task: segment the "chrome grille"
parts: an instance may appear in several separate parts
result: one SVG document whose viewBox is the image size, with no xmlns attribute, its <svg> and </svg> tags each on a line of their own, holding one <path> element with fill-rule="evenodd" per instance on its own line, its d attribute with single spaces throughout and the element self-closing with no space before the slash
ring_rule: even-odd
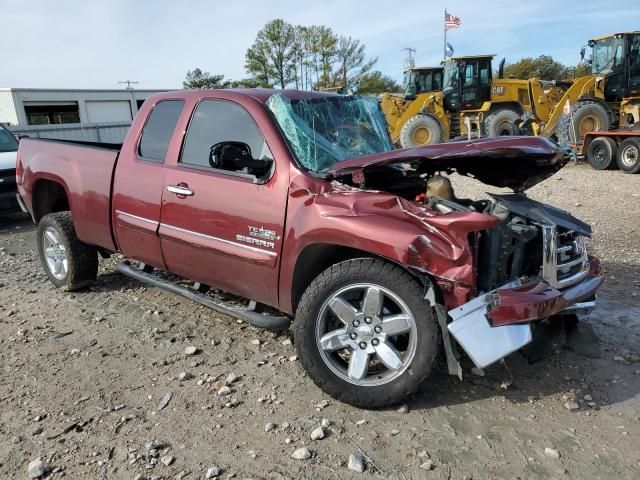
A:
<svg viewBox="0 0 640 480">
<path fill-rule="evenodd" d="M 585 237 L 572 231 L 553 226 L 543 225 L 543 258 L 542 273 L 543 279 L 555 288 L 562 289 L 578 283 L 588 275 L 589 265 L 585 241 Z"/>
</svg>

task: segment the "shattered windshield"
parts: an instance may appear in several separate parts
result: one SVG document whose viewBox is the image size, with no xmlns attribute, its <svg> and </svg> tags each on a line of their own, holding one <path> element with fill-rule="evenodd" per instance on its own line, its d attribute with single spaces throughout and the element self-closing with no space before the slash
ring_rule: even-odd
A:
<svg viewBox="0 0 640 480">
<path fill-rule="evenodd" d="M 280 94 L 273 94 L 267 102 L 267 106 L 271 111 L 300 163 L 307 169 L 317 172 L 330 168 L 337 162 L 350 158 L 394 150 L 387 131 L 386 124 L 377 99 L 372 97 L 332 96 L 295 100 L 291 100 Z"/>
</svg>

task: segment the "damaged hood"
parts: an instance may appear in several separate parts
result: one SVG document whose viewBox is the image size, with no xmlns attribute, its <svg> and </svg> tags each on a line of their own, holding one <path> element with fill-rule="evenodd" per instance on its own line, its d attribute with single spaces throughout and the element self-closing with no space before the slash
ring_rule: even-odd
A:
<svg viewBox="0 0 640 480">
<path fill-rule="evenodd" d="M 456 172 L 462 175 L 472 177 L 488 185 L 504 188 L 510 188 L 517 192 L 526 190 L 556 173 L 567 162 L 568 157 L 560 147 L 543 137 L 498 137 L 468 141 L 454 142 L 396 150 L 339 161 L 329 168 L 320 172 L 335 177 L 351 175 L 355 178 L 369 170 L 399 164 L 409 164 L 420 173 L 432 173 L 438 171 Z"/>
</svg>

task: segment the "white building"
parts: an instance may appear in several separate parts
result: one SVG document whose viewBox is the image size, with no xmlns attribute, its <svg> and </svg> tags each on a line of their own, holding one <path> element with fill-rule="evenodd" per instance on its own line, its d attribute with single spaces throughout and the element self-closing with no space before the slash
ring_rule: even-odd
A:
<svg viewBox="0 0 640 480">
<path fill-rule="evenodd" d="M 0 123 L 13 127 L 22 128 L 33 125 L 88 124 L 111 122 L 131 122 L 141 105 L 149 95 L 167 90 L 109 89 L 100 90 L 82 89 L 50 89 L 28 88 L 0 88 Z"/>
</svg>

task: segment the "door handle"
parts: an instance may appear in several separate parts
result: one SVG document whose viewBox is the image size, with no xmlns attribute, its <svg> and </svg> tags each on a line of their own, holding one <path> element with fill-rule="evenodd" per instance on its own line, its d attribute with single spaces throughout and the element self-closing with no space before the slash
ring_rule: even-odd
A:
<svg viewBox="0 0 640 480">
<path fill-rule="evenodd" d="M 194 194 L 193 190 L 189 189 L 187 186 L 179 185 L 171 185 L 167 186 L 167 191 L 168 191 L 175 194 L 179 196 L 193 196 Z"/>
</svg>

